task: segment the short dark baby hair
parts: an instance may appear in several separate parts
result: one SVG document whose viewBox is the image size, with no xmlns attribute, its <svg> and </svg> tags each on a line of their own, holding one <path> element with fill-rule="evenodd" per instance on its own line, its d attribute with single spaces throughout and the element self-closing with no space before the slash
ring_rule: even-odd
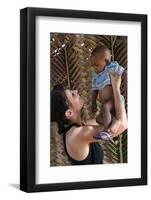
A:
<svg viewBox="0 0 151 200">
<path fill-rule="evenodd" d="M 109 48 L 105 46 L 101 45 L 98 46 L 94 49 L 93 50 L 91 54 L 91 57 L 93 57 L 100 53 L 106 53 L 104 52 L 109 51 L 110 52 Z M 106 59 L 107 63 L 111 61 L 112 60 L 107 59 L 107 61 Z"/>
<path fill-rule="evenodd" d="M 91 56 L 93 56 L 99 53 L 101 53 L 107 51 L 107 50 L 110 51 L 109 48 L 105 47 L 107 46 L 100 45 L 98 46 L 94 49 L 93 50 L 91 54 Z"/>
</svg>

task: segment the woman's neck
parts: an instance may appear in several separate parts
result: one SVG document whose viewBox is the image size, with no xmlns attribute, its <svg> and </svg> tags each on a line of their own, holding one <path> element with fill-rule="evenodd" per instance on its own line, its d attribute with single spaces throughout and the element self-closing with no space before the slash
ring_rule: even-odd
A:
<svg viewBox="0 0 151 200">
<path fill-rule="evenodd" d="M 77 125 L 82 125 L 82 120 L 80 114 L 76 114 L 78 115 L 72 120 L 72 123 L 79 124 Z"/>
</svg>

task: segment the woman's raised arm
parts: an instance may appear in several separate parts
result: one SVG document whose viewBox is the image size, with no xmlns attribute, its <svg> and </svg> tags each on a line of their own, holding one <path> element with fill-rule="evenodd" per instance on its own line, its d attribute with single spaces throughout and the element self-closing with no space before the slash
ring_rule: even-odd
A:
<svg viewBox="0 0 151 200">
<path fill-rule="evenodd" d="M 112 122 L 111 126 L 109 127 L 108 131 L 112 132 L 113 136 L 114 137 L 121 134 L 123 132 L 127 129 L 127 119 L 126 112 L 124 106 L 124 105 L 121 100 L 120 86 L 121 84 L 121 76 L 118 75 L 111 72 L 110 74 L 113 90 L 114 97 L 115 111 L 115 117 Z M 87 143 L 96 142 L 98 142 L 94 137 L 98 133 L 104 130 L 104 128 L 103 126 L 96 123 L 97 122 L 93 120 L 89 120 L 89 121 L 86 125 L 82 127 L 76 128 L 75 133 L 76 131 L 76 136 Z M 101 140 L 99 140 L 100 143 Z"/>
<path fill-rule="evenodd" d="M 118 129 L 119 130 L 114 130 L 114 127 L 116 127 L 114 123 L 112 123 L 110 127 L 109 126 L 109 130 L 113 133 L 113 136 L 116 136 L 120 134 L 126 130 L 127 128 L 128 123 L 127 121 L 127 117 L 124 105 L 121 100 L 120 86 L 121 84 L 121 76 L 118 76 L 120 75 L 113 73 L 115 72 L 110 72 L 110 76 L 112 84 L 113 92 L 114 96 L 115 112 L 115 118 L 116 116 L 115 122 L 116 120 L 120 121 L 120 125 Z"/>
</svg>

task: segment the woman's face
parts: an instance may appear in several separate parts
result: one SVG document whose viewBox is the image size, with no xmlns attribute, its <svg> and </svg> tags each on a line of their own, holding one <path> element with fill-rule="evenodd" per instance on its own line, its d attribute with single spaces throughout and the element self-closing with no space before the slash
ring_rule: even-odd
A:
<svg viewBox="0 0 151 200">
<path fill-rule="evenodd" d="M 84 104 L 84 101 L 78 93 L 78 91 L 76 90 L 71 90 L 67 89 L 66 91 L 65 89 L 65 93 L 68 100 L 69 101 L 72 108 L 75 112 L 80 112 Z"/>
</svg>

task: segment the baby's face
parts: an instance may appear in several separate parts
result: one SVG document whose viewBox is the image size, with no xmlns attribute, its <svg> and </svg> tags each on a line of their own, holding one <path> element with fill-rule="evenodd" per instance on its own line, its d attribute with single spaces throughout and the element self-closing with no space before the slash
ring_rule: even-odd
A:
<svg viewBox="0 0 151 200">
<path fill-rule="evenodd" d="M 98 73 L 99 73 L 105 69 L 105 67 L 107 64 L 106 60 L 110 60 L 111 59 L 111 55 L 109 51 L 105 51 L 107 52 L 102 52 L 95 55 L 91 57 L 91 63 L 94 68 L 95 72 Z"/>
</svg>

